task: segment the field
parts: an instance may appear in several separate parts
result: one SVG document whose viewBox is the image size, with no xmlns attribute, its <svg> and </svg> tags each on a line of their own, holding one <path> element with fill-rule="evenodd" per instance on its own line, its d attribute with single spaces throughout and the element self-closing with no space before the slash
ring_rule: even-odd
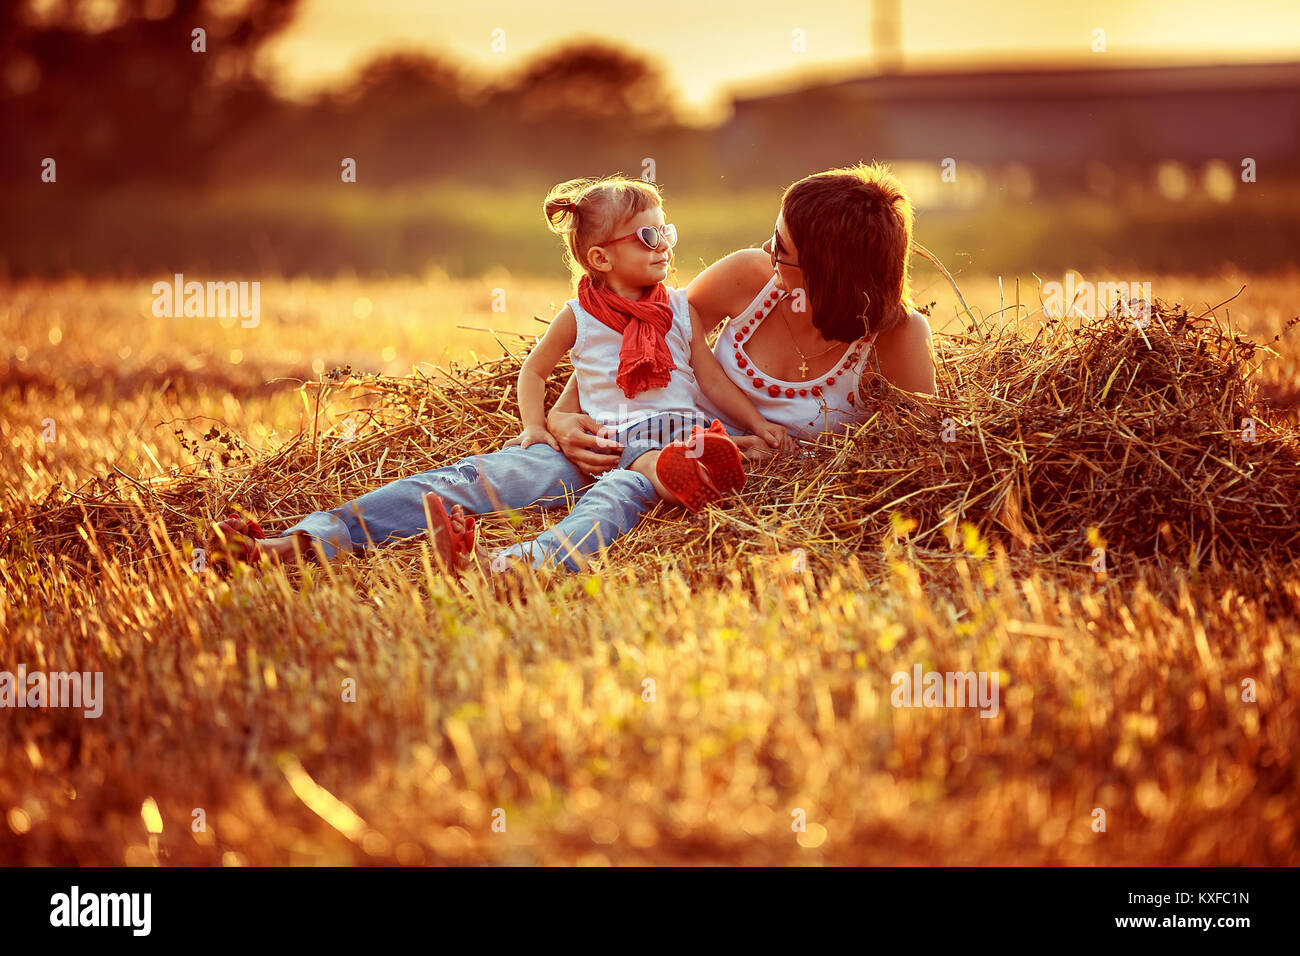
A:
<svg viewBox="0 0 1300 956">
<path fill-rule="evenodd" d="M 155 276 L 179 270 L 213 277 L 304 276 L 327 279 L 353 273 L 367 278 L 418 275 L 431 260 L 459 280 L 475 280 L 503 263 L 532 275 L 555 274 L 557 244 L 543 226 L 540 204 L 552 182 L 531 180 L 483 186 L 454 181 L 409 189 L 305 184 L 296 180 L 199 192 L 143 186 L 104 191 L 89 184 L 0 193 L 0 218 L 40 226 L 0 235 L 0 276 Z M 939 182 L 938 165 L 900 163 L 891 167 L 909 186 L 921 215 L 917 237 L 955 272 L 973 266 L 988 274 L 1012 274 L 1029 262 L 1044 280 L 1069 268 L 1104 271 L 1118 279 L 1177 271 L 1210 276 L 1226 264 L 1235 270 L 1271 274 L 1291 267 L 1300 213 L 1300 185 L 1289 178 L 1239 188 L 1229 202 L 1197 194 L 1176 203 L 1160 196 L 1149 179 L 1132 177 L 1113 195 L 1038 196 L 1018 200 L 993 187 L 968 190 Z M 784 184 L 732 190 L 681 190 L 671 180 L 665 184 L 665 211 L 682 234 L 680 264 L 689 273 L 737 248 L 761 242 L 771 232 Z"/>
<path fill-rule="evenodd" d="M 1218 563 L 1197 552 L 1095 575 L 1089 567 L 1009 553 L 988 529 L 971 528 L 952 542 L 947 560 L 920 560 L 888 541 L 856 554 L 819 547 L 814 567 L 797 573 L 785 561 L 789 531 L 756 523 L 745 535 L 782 544 L 733 554 L 720 545 L 708 575 L 684 559 L 644 562 L 617 548 L 587 571 L 502 601 L 472 581 L 463 590 L 433 570 L 419 544 L 327 568 L 191 573 L 184 535 L 172 540 L 180 561 L 100 549 L 93 533 L 71 543 L 104 560 L 72 560 L 55 530 L 12 518 L 68 492 L 93 501 L 165 477 L 221 478 L 300 439 L 335 435 L 356 408 L 299 385 L 341 367 L 393 375 L 466 365 L 521 349 L 568 295 L 563 281 L 492 272 L 466 277 L 264 281 L 261 322 L 153 317 L 148 281 L 22 281 L 0 286 L 0 321 L 7 361 L 0 393 L 0 584 L 0 669 L 103 671 L 104 712 L 95 720 L 61 709 L 0 710 L 0 864 L 179 865 L 518 863 L 975 864 L 1297 864 L 1300 580 L 1294 549 Z M 1272 341 L 1296 313 L 1300 275 L 1150 276 L 1156 296 L 1217 315 L 1276 352 L 1257 373 L 1265 418 L 1287 435 L 1296 429 L 1300 363 L 1296 332 Z M 1000 672 L 1000 711 L 891 706 L 891 674 L 921 669 Z M 1017 297 L 1014 277 L 959 276 L 965 299 L 995 327 Z M 750 518 L 721 509 L 690 518 L 659 508 L 649 520 L 694 542 Z M 964 328 L 944 280 L 918 268 L 915 286 L 940 336 Z M 454 447 L 431 437 L 427 457 L 437 464 L 492 447 Z M 1034 277 L 1021 276 L 1022 314 L 1038 308 Z M 300 516 L 283 511 L 263 515 L 272 534 Z M 216 514 L 179 515 L 197 530 Z"/>
</svg>

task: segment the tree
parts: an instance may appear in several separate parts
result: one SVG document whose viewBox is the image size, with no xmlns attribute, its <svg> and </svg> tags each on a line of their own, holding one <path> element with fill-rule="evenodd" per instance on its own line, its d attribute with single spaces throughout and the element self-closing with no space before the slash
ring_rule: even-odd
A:
<svg viewBox="0 0 1300 956">
<path fill-rule="evenodd" d="M 595 42 L 588 42 L 565 47 L 534 61 L 512 80 L 499 89 L 496 100 L 503 105 L 508 104 L 520 119 L 539 122 L 562 121 L 594 121 L 598 123 L 615 123 L 626 128 L 651 128 L 674 124 L 677 119 L 674 95 L 659 67 L 647 59 L 627 53 L 616 47 Z"/>
<path fill-rule="evenodd" d="M 8 4 L 0 18 L 0 62 L 8 66 L 0 74 L 0 127 L 13 147 L 1 160 L 10 175 L 37 169 L 42 157 L 51 156 L 58 160 L 60 181 L 90 183 L 97 187 L 132 179 L 201 179 L 214 151 L 234 127 L 271 103 L 272 97 L 252 72 L 253 57 L 260 45 L 291 22 L 299 0 L 252 0 L 218 14 L 201 0 L 120 0 L 112 7 L 73 2 L 56 5 L 41 17 L 16 4 Z M 197 52 L 194 30 L 203 30 L 204 52 Z"/>
</svg>

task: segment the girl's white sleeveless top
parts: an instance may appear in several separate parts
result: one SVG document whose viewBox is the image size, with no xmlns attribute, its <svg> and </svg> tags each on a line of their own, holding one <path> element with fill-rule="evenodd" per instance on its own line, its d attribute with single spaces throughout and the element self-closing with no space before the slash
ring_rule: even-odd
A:
<svg viewBox="0 0 1300 956">
<path fill-rule="evenodd" d="M 765 419 L 785 427 L 794 438 L 810 439 L 824 431 L 839 431 L 841 425 L 864 421 L 868 416 L 857 395 L 860 379 L 870 362 L 878 375 L 879 368 L 874 349 L 874 334 L 846 345 L 832 369 L 821 377 L 804 381 L 788 381 L 774 378 L 755 366 L 745 349 L 745 344 L 783 295 L 775 290 L 774 275 L 740 316 L 731 318 L 720 333 L 713 349 L 714 355 L 727 374 L 748 396 Z M 702 397 L 701 409 L 713 417 L 723 417 Z M 828 385 L 825 380 L 837 374 L 834 384 Z M 777 395 L 770 394 L 774 385 L 778 391 Z M 747 323 L 749 331 L 741 331 Z M 820 395 L 812 393 L 815 386 Z"/>
<path fill-rule="evenodd" d="M 668 288 L 668 293 L 674 319 L 665 339 L 675 367 L 666 386 L 646 390 L 629 399 L 616 382 L 622 338 L 622 334 L 608 327 L 584 309 L 577 298 L 567 301 L 577 320 L 576 339 L 570 355 L 577 377 L 580 405 L 584 413 L 603 424 L 625 426 L 663 412 L 698 414 L 702 397 L 691 363 L 691 321 L 687 296 L 684 290 Z"/>
</svg>

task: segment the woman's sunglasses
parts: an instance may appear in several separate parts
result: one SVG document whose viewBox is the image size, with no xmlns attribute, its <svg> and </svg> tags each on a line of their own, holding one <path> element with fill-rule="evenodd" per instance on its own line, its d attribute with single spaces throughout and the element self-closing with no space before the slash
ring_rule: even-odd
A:
<svg viewBox="0 0 1300 956">
<path fill-rule="evenodd" d="M 634 238 L 638 239 L 651 251 L 658 250 L 664 241 L 670 249 L 677 244 L 677 232 L 674 224 L 666 224 L 661 226 L 643 226 L 632 233 L 624 236 L 609 240 L 601 245 L 611 244 Z"/>
<path fill-rule="evenodd" d="M 785 265 L 790 268 L 800 268 L 799 264 L 781 259 L 780 255 L 785 251 L 780 241 L 778 232 L 774 230 L 773 236 L 771 242 L 771 260 L 774 267 L 777 264 Z"/>
</svg>

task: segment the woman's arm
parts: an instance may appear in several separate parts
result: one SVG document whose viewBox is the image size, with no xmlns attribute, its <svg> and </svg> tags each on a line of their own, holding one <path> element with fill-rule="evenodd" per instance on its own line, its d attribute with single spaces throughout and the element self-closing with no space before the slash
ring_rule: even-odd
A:
<svg viewBox="0 0 1300 956">
<path fill-rule="evenodd" d="M 688 301 L 698 312 L 706 333 L 714 328 L 725 318 L 734 316 L 749 304 L 773 274 L 770 256 L 760 249 L 746 249 L 734 252 L 708 266 L 687 286 Z"/>
<path fill-rule="evenodd" d="M 548 415 L 548 422 L 550 417 L 558 412 L 565 413 L 580 413 L 580 408 L 576 372 L 572 372 L 560 396 L 552 407 L 551 411 Z"/>
<path fill-rule="evenodd" d="M 769 457 L 777 451 L 763 439 L 754 435 L 742 435 L 740 436 L 732 436 L 732 440 L 736 443 L 744 457 L 755 460 L 759 460 Z"/>
<path fill-rule="evenodd" d="M 605 426 L 581 412 L 575 372 L 570 377 L 560 397 L 552 407 L 546 418 L 547 429 L 559 444 L 559 450 L 576 466 L 588 475 L 598 475 L 617 466 L 624 446 L 606 435 L 616 434 L 616 429 Z"/>
</svg>

